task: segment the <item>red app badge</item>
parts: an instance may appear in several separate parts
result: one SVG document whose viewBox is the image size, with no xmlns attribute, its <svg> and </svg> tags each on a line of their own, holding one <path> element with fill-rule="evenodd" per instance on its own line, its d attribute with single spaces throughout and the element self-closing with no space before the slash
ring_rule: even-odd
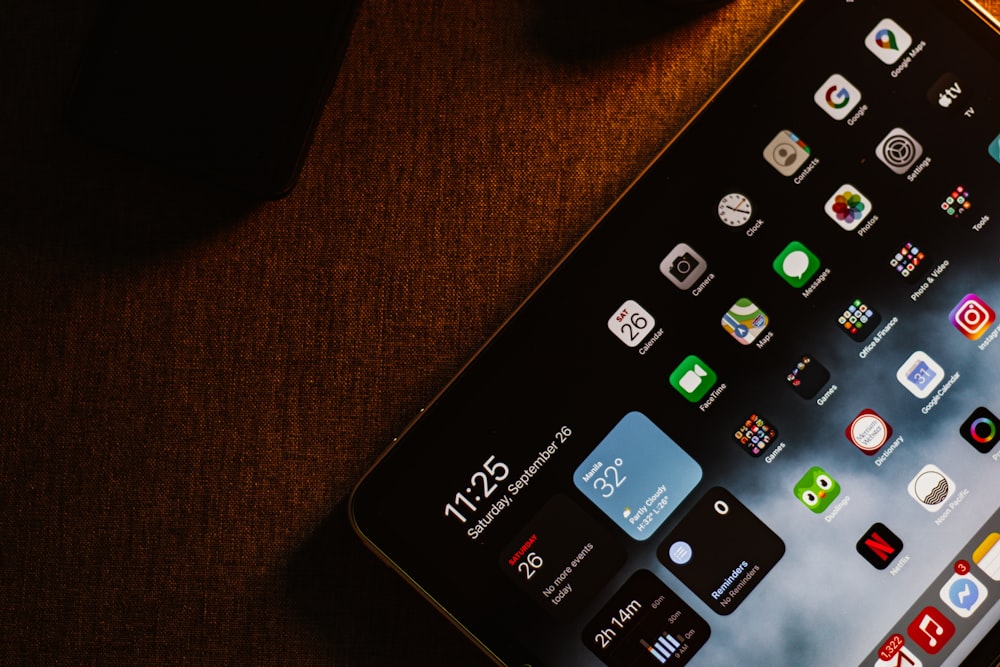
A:
<svg viewBox="0 0 1000 667">
<path fill-rule="evenodd" d="M 912 640 L 926 652 L 930 654 L 937 654 L 955 634 L 955 627 L 942 613 L 932 606 L 924 608 L 910 624 L 907 628 L 907 633 Z"/>
</svg>

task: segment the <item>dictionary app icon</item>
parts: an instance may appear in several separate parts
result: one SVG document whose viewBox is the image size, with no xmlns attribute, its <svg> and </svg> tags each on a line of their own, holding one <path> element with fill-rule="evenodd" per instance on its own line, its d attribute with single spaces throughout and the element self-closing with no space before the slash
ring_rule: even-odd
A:
<svg viewBox="0 0 1000 667">
<path fill-rule="evenodd" d="M 762 581 L 784 554 L 786 545 L 775 533 L 726 489 L 717 486 L 707 492 L 658 547 L 656 556 L 666 568 L 717 614 L 726 615 L 732 613 Z"/>
</svg>

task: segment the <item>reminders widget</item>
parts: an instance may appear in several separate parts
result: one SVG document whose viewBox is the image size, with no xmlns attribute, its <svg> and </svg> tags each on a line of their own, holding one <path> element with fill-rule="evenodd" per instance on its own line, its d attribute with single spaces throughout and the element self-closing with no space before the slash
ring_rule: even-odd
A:
<svg viewBox="0 0 1000 667">
<path fill-rule="evenodd" d="M 640 412 L 631 412 L 625 416 L 587 457 L 574 472 L 574 482 L 577 488 L 633 539 L 641 541 L 648 539 L 702 479 L 702 470 L 696 461 Z"/>
<path fill-rule="evenodd" d="M 625 550 L 611 532 L 600 525 L 567 496 L 559 494 L 550 499 L 535 516 L 530 519 L 514 539 L 501 550 L 498 563 L 502 571 L 541 606 L 554 615 L 561 618 L 572 617 L 591 601 L 619 570 L 626 560 Z"/>
<path fill-rule="evenodd" d="M 722 616 L 732 613 L 762 581 L 785 553 L 785 544 L 776 534 L 726 489 L 717 486 L 709 490 L 657 548 L 657 556 L 663 565 L 714 611 Z"/>
<path fill-rule="evenodd" d="M 679 667 L 687 664 L 708 641 L 711 633 L 709 624 L 653 574 L 646 570 L 637 570 L 585 627 L 582 634 L 583 643 L 608 667 L 631 667 L 639 665 L 667 665 Z"/>
</svg>

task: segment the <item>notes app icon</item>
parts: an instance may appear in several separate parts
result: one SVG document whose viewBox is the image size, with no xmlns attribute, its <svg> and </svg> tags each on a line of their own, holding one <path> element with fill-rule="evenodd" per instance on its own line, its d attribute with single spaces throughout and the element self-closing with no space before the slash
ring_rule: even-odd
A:
<svg viewBox="0 0 1000 667">
<path fill-rule="evenodd" d="M 986 575 L 995 581 L 1000 581 L 1000 533 L 993 532 L 977 547 L 973 554 L 973 562 L 980 567 Z"/>
</svg>

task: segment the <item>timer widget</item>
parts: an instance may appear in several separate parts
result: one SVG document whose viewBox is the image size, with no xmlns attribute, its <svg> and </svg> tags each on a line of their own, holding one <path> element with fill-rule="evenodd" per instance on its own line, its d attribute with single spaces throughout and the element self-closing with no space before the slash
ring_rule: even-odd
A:
<svg viewBox="0 0 1000 667">
<path fill-rule="evenodd" d="M 708 641 L 711 633 L 709 624 L 655 576 L 647 570 L 637 570 L 583 630 L 582 639 L 591 651 L 608 667 L 626 667 L 665 664 L 678 667 L 687 664 Z"/>
<path fill-rule="evenodd" d="M 573 476 L 577 488 L 632 538 L 640 541 L 648 539 L 702 479 L 702 468 L 691 457 L 642 413 L 632 411 L 623 418 L 577 468 Z"/>
</svg>

